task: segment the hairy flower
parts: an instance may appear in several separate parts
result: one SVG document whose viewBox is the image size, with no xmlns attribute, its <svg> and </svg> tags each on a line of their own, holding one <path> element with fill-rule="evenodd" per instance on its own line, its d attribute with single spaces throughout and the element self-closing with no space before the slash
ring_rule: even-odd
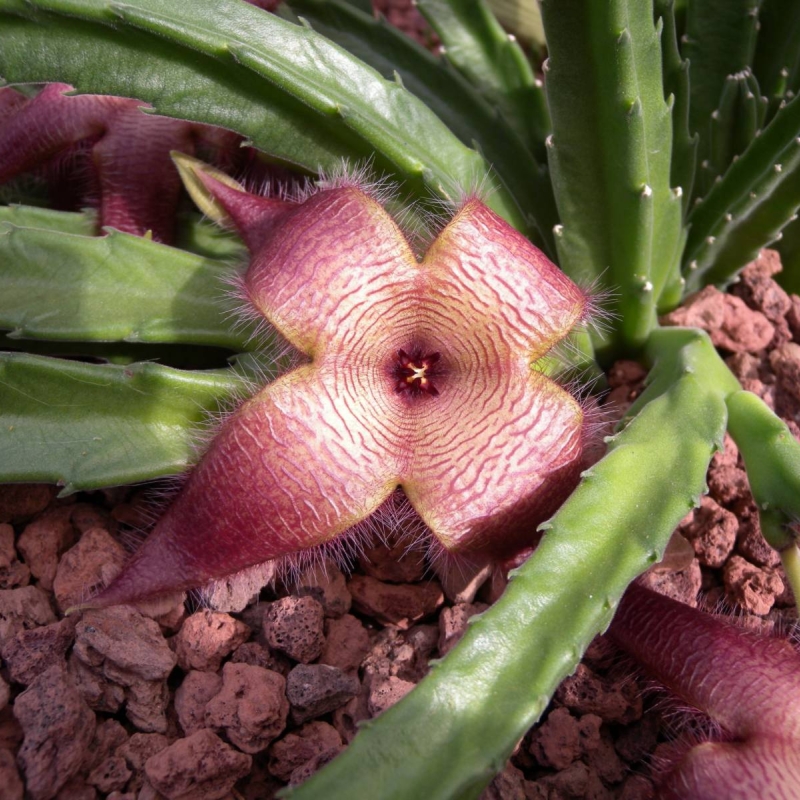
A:
<svg viewBox="0 0 800 800">
<path fill-rule="evenodd" d="M 178 496 L 135 558 L 94 602 L 105 605 L 201 585 L 247 567 L 329 542 L 372 514 L 399 487 L 445 551 L 506 557 L 532 541 L 535 525 L 552 512 L 574 486 L 581 468 L 587 424 L 581 404 L 534 365 L 588 315 L 588 297 L 538 250 L 475 197 L 465 201 L 419 261 L 405 236 L 378 200 L 356 184 L 343 181 L 297 202 L 256 196 L 182 156 L 178 161 L 212 208 L 235 224 L 252 254 L 243 289 L 249 303 L 308 360 L 259 391 L 226 420 Z"/>
</svg>

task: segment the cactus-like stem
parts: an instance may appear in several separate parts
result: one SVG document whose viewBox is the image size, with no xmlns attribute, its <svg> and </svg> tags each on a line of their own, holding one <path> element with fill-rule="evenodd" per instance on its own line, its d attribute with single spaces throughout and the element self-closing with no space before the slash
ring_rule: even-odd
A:
<svg viewBox="0 0 800 800">
<path fill-rule="evenodd" d="M 550 117 L 542 84 L 536 78 L 525 54 L 514 38 L 505 32 L 484 0 L 417 0 L 417 6 L 440 37 L 446 49 L 447 59 L 497 107 L 501 109 L 503 115 L 518 132 L 538 158 L 545 158 L 545 140 L 550 131 Z"/>
<path fill-rule="evenodd" d="M 682 234 L 680 192 L 670 187 L 670 163 L 672 148 L 672 114 L 663 94 L 662 66 L 650 4 L 625 0 L 597 3 L 586 0 L 544 0 L 542 10 L 549 51 L 545 80 L 553 123 L 553 133 L 549 140 L 549 161 L 561 224 L 555 233 L 561 267 L 576 281 L 610 286 L 614 294 L 612 309 L 621 316 L 612 340 L 598 347 L 601 357 L 641 347 L 656 322 L 656 306 L 666 286 L 674 298 L 673 286 L 680 281 L 677 265 Z"/>
<path fill-rule="evenodd" d="M 760 249 L 780 237 L 780 230 L 796 213 L 800 205 L 800 183 L 797 179 L 800 169 L 800 98 L 796 98 L 779 110 L 771 122 L 732 165 L 704 199 L 694 207 L 689 217 L 690 227 L 683 259 L 688 291 L 696 291 L 709 283 L 724 284 L 757 255 Z"/>
</svg>

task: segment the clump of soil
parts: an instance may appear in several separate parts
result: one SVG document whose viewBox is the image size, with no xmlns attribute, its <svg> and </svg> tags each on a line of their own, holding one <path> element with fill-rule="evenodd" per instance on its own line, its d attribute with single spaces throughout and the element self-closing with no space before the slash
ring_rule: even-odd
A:
<svg viewBox="0 0 800 800">
<path fill-rule="evenodd" d="M 241 611 L 188 610 L 181 602 L 154 618 L 124 606 L 63 617 L 63 611 L 83 599 L 86 588 L 111 578 L 125 557 L 124 543 L 146 521 L 147 507 L 142 490 L 117 489 L 56 499 L 52 486 L 0 486 L 0 785 L 7 800 L 177 800 L 266 800 L 285 785 L 300 783 L 340 752 L 355 737 L 357 722 L 377 715 L 402 698 L 426 674 L 428 662 L 453 648 L 471 615 L 484 611 L 502 590 L 502 576 L 486 571 L 461 584 L 432 580 L 421 557 L 400 539 L 368 546 L 353 574 L 345 575 L 331 562 L 313 565 L 287 585 L 271 585 Z M 523 738 L 505 769 L 484 793 L 484 800 L 556 800 L 572 798 L 643 800 L 654 796 L 653 768 L 674 749 L 674 734 L 663 718 L 669 705 L 599 636 L 574 674 L 562 683 L 542 720 Z M 714 458 L 708 475 L 709 495 L 678 527 L 665 560 L 643 578 L 654 589 L 713 612 L 734 613 L 747 626 L 784 631 L 795 619 L 794 600 L 776 554 L 764 541 L 739 454 L 731 440 Z M 756 392 L 800 434 L 800 298 L 787 296 L 771 278 L 780 266 L 776 254 L 766 250 L 743 274 L 729 295 L 706 288 L 663 322 L 705 327 L 746 389 Z M 621 361 L 611 370 L 606 404 L 619 417 L 640 391 L 645 374 L 639 364 Z"/>
</svg>

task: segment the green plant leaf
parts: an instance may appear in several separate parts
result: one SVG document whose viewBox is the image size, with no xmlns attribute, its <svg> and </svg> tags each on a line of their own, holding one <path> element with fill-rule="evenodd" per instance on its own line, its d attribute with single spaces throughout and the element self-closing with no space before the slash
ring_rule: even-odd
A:
<svg viewBox="0 0 800 800">
<path fill-rule="evenodd" d="M 506 760 L 527 729 L 537 720 L 560 681 L 572 672 L 590 640 L 607 626 L 621 594 L 635 576 L 660 559 L 671 533 L 704 490 L 706 470 L 713 451 L 722 445 L 726 419 L 725 402 L 719 389 L 700 374 L 685 371 L 668 389 L 653 399 L 610 444 L 609 453 L 588 472 L 577 489 L 547 526 L 545 536 L 533 556 L 514 575 L 501 599 L 481 616 L 473 617 L 463 639 L 407 697 L 375 719 L 365 723 L 347 750 L 303 785 L 286 793 L 291 800 L 349 800 L 354 797 L 387 800 L 444 800 L 476 798 Z M 687 345 L 692 348 L 703 334 L 692 331 Z"/>
<path fill-rule="evenodd" d="M 13 337 L 84 341 L 115 341 L 201 344 L 229 348 L 235 352 L 247 349 L 254 325 L 236 330 L 230 318 L 232 301 L 225 301 L 225 282 L 234 276 L 236 268 L 142 238 L 112 230 L 104 237 L 84 236 L 0 222 L 0 327 L 11 329 Z"/>
<path fill-rule="evenodd" d="M 74 491 L 142 481 L 180 473 L 193 462 L 202 425 L 215 412 L 246 392 L 246 381 L 232 369 L 203 372 L 185 372 L 147 362 L 127 366 L 95 365 L 18 353 L 0 352 L 0 407 L 3 411 L 0 426 L 0 482 L 32 481 L 58 483 L 64 495 Z"/>
<path fill-rule="evenodd" d="M 339 169 L 342 157 L 352 162 L 371 159 L 375 169 L 401 180 L 406 196 L 422 198 L 432 195 L 452 199 L 458 186 L 470 186 L 487 176 L 488 166 L 480 155 L 464 146 L 424 104 L 395 82 L 385 80 L 366 65 L 309 28 L 292 24 L 238 0 L 135 0 L 125 3 L 90 0 L 0 0 L 0 74 L 9 82 L 65 81 L 80 91 L 135 97 L 152 104 L 157 113 L 218 125 L 240 132 L 268 154 L 312 172 Z M 517 200 L 491 178 L 495 191 L 488 201 L 496 211 L 524 231 L 528 224 Z"/>
<path fill-rule="evenodd" d="M 780 239 L 773 245 L 780 253 L 783 270 L 775 278 L 788 293 L 800 294 L 800 219 L 796 218 L 791 220 L 782 228 Z"/>
<path fill-rule="evenodd" d="M 687 7 L 686 31 L 682 41 L 682 54 L 690 63 L 690 91 L 689 124 L 690 132 L 699 134 L 698 171 L 694 195 L 697 196 L 709 188 L 704 182 L 702 167 L 710 152 L 710 128 L 712 112 L 718 107 L 726 78 L 751 66 L 754 53 L 758 21 L 758 8 L 761 0 L 704 0 L 700 2 L 690 2 Z"/>
<path fill-rule="evenodd" d="M 683 234 L 680 193 L 670 188 L 670 164 L 672 148 L 672 116 L 663 94 L 661 59 L 658 37 L 649 5 L 635 0 L 614 0 L 598 3 L 587 0 L 544 0 L 541 5 L 550 55 L 546 66 L 546 86 L 554 125 L 548 153 L 556 200 L 563 227 L 555 235 L 562 269 L 581 284 L 607 286 L 615 295 L 611 310 L 620 316 L 610 341 L 597 347 L 603 360 L 640 349 L 656 322 L 656 305 L 665 288 L 672 296 L 679 281 L 678 262 Z"/>
<path fill-rule="evenodd" d="M 417 7 L 436 31 L 446 49 L 446 57 L 485 97 L 502 115 L 518 133 L 537 158 L 545 159 L 545 140 L 550 131 L 550 120 L 542 84 L 535 76 L 526 56 L 516 41 L 505 32 L 484 0 L 418 0 Z"/>
<path fill-rule="evenodd" d="M 689 293 L 710 283 L 724 285 L 735 277 L 736 273 L 754 258 L 760 249 L 780 237 L 781 228 L 797 213 L 800 203 L 800 98 L 796 98 L 778 111 L 770 123 L 735 162 L 701 202 L 694 207 L 689 217 L 690 228 L 685 250 L 683 267 Z"/>
<path fill-rule="evenodd" d="M 681 57 L 678 45 L 679 38 L 676 26 L 675 11 L 675 0 L 654 0 L 654 13 L 656 20 L 661 20 L 661 40 L 664 93 L 667 98 L 672 97 L 673 142 L 670 181 L 672 187 L 681 187 L 683 208 L 685 213 L 692 193 L 697 155 L 697 135 L 689 132 L 689 62 Z"/>
<path fill-rule="evenodd" d="M 0 230 L 5 222 L 20 227 L 37 228 L 92 237 L 96 232 L 96 216 L 92 211 L 74 212 L 53 211 L 49 209 L 25 205 L 13 204 L 8 206 L 0 206 Z"/>
<path fill-rule="evenodd" d="M 535 159 L 515 130 L 510 127 L 508 118 L 499 116 L 496 107 L 447 62 L 438 58 L 380 17 L 361 13 L 343 0 L 292 0 L 289 6 L 319 33 L 340 45 L 387 78 L 397 77 L 404 87 L 427 105 L 465 145 L 478 147 L 496 173 L 499 180 L 519 199 L 526 214 L 530 215 L 529 232 L 536 232 L 535 240 L 553 259 L 556 253 L 551 231 L 558 219 L 546 168 Z"/>
<path fill-rule="evenodd" d="M 783 0 L 762 0 L 759 10 L 759 27 L 753 63 L 753 71 L 764 95 L 770 102 L 770 118 L 777 110 L 783 100 L 789 100 L 800 88 L 800 3 Z"/>
</svg>

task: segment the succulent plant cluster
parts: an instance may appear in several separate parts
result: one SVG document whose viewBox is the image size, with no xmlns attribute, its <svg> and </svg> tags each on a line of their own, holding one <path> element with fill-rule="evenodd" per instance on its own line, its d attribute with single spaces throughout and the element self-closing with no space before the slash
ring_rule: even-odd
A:
<svg viewBox="0 0 800 800">
<path fill-rule="evenodd" d="M 800 9 L 772 0 L 541 0 L 548 54 L 543 81 L 481 2 L 419 0 L 448 55 L 438 59 L 372 16 L 359 0 L 296 0 L 272 14 L 239 0 L 96 2 L 92 0 L 0 0 L 0 75 L 15 88 L 0 90 L 0 180 L 59 154 L 55 190 L 78 168 L 98 213 L 47 209 L 37 185 L 14 181 L 3 196 L 29 203 L 0 208 L 0 327 L 9 330 L 0 359 L 0 479 L 58 481 L 66 492 L 173 475 L 194 464 L 197 425 L 244 395 L 248 397 L 222 425 L 144 550 L 96 602 L 110 603 L 186 587 L 335 537 L 379 507 L 399 485 L 445 550 L 506 557 L 545 534 L 500 599 L 417 689 L 360 734 L 346 753 L 295 793 L 299 797 L 477 797 L 596 633 L 606 628 L 627 585 L 662 554 L 670 534 L 705 489 L 705 471 L 727 428 L 744 456 L 764 531 L 797 591 L 800 445 L 762 401 L 741 388 L 702 331 L 659 328 L 658 316 L 710 282 L 724 287 L 763 246 L 780 238 L 788 287 L 800 283 L 794 247 L 798 229 Z M 176 174 L 165 160 L 169 149 L 201 153 L 227 170 L 241 169 L 240 140 L 261 175 L 263 160 L 312 175 L 368 160 L 375 174 L 391 179 L 417 219 L 444 202 L 452 216 L 423 248 L 362 185 L 336 181 L 305 197 L 262 196 L 183 156 L 178 158 L 194 197 L 211 217 L 232 223 L 240 236 L 218 233 L 191 211 L 175 210 Z M 650 366 L 649 384 L 594 466 L 586 465 L 587 409 L 553 380 L 553 346 L 570 335 L 569 362 L 595 374 L 621 354 Z M 267 386 L 258 377 L 281 362 L 277 335 L 253 336 L 266 319 L 306 360 Z M 586 286 L 607 292 L 611 320 L 604 330 L 571 334 L 591 313 Z M 238 279 L 250 321 L 232 327 L 220 285 Z M 749 751 L 766 763 L 777 754 L 757 737 Z M 421 750 L 449 753 L 435 768 L 412 753 Z M 69 353 L 100 359 L 102 364 L 52 358 Z M 486 202 L 461 192 L 482 183 Z M 398 768 L 397 741 L 411 748 Z"/>
</svg>

